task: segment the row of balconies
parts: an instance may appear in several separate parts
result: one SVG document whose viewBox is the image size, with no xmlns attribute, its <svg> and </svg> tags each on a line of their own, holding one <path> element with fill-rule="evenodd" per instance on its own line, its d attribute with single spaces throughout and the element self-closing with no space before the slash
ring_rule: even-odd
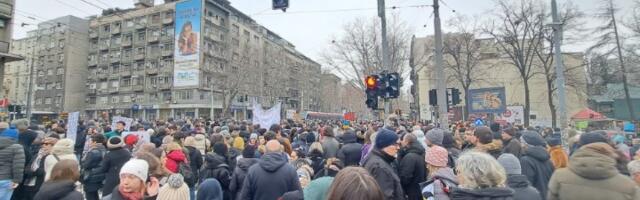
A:
<svg viewBox="0 0 640 200">
<path fill-rule="evenodd" d="M 160 83 L 158 84 L 147 84 L 147 86 L 145 89 L 145 85 L 132 85 L 126 86 L 112 87 L 105 89 L 88 89 L 87 92 L 88 95 L 102 95 L 121 92 L 133 92 L 150 91 L 167 90 L 171 89 L 171 83 Z"/>
</svg>

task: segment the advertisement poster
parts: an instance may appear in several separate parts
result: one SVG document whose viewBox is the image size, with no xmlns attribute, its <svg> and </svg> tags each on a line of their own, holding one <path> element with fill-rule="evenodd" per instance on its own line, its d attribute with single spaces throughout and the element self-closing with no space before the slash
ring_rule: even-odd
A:
<svg viewBox="0 0 640 200">
<path fill-rule="evenodd" d="M 469 110 L 470 113 L 493 113 L 500 114 L 506 111 L 506 102 L 505 87 L 497 87 L 495 88 L 491 88 L 473 89 L 469 90 L 467 97 L 470 103 Z"/>
<path fill-rule="evenodd" d="M 197 0 L 187 0 L 176 4 L 175 17 L 175 45 L 174 56 L 175 60 L 174 67 L 174 74 L 173 83 L 174 87 L 181 87 L 198 86 L 199 80 L 199 49 L 200 29 L 201 25 L 200 21 L 201 15 L 201 1 Z"/>
<path fill-rule="evenodd" d="M 522 124 L 524 121 L 524 107 L 522 106 L 507 106 L 505 112 L 501 114 L 501 119 L 505 121 L 506 122 L 513 124 Z"/>
</svg>

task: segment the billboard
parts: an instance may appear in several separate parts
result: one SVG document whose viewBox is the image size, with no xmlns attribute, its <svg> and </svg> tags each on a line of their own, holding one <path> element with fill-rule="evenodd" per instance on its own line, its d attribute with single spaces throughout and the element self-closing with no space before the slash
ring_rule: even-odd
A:
<svg viewBox="0 0 640 200">
<path fill-rule="evenodd" d="M 514 124 L 522 124 L 524 121 L 524 107 L 522 106 L 507 106 L 505 112 L 501 114 L 500 119 L 504 120 L 506 122 Z"/>
<path fill-rule="evenodd" d="M 199 56 L 200 50 L 199 45 L 201 22 L 201 1 L 197 0 L 187 0 L 176 4 L 175 15 L 175 32 L 174 37 L 175 43 L 174 48 L 174 72 L 173 83 L 174 87 L 181 87 L 198 86 L 199 80 Z"/>
<path fill-rule="evenodd" d="M 469 113 L 494 113 L 499 114 L 505 112 L 506 108 L 506 102 L 505 87 L 496 87 L 493 88 L 470 89 L 467 95 L 468 101 L 470 102 L 469 109 Z"/>
</svg>

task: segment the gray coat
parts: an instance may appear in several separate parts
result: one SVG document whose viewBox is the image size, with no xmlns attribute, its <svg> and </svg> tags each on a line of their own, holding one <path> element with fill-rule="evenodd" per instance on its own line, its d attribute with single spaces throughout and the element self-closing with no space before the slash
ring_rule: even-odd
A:
<svg viewBox="0 0 640 200">
<path fill-rule="evenodd" d="M 522 175 L 508 175 L 507 182 L 507 186 L 515 191 L 514 198 L 516 200 L 542 200 L 541 196 L 537 189 L 530 185 L 530 184 L 526 176 Z"/>
<path fill-rule="evenodd" d="M 322 145 L 324 153 L 324 158 L 329 158 L 338 156 L 337 155 L 337 153 L 340 148 L 340 145 L 338 141 L 333 137 L 329 137 L 325 136 L 322 141 Z"/>
<path fill-rule="evenodd" d="M 23 178 L 23 173 L 25 165 L 25 157 L 24 148 L 13 140 L 7 137 L 0 137 L 0 180 L 10 180 L 14 183 L 21 183 Z"/>
</svg>

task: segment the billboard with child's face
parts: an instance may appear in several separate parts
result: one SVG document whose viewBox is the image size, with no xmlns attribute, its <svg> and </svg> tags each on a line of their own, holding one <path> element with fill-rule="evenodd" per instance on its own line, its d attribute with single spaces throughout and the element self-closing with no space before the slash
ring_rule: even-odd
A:
<svg viewBox="0 0 640 200">
<path fill-rule="evenodd" d="M 469 108 L 469 113 L 497 113 L 497 114 L 505 112 L 506 106 L 506 102 L 505 87 L 495 87 L 497 88 L 492 88 L 472 89 L 468 91 L 467 97 L 470 103 Z"/>
<path fill-rule="evenodd" d="M 174 87 L 179 87 L 198 86 L 199 80 L 199 41 L 201 22 L 200 24 L 201 14 L 201 0 L 187 0 L 176 4 L 175 15 L 175 29 L 176 33 L 174 35 L 175 39 L 174 62 L 174 72 L 173 83 Z"/>
</svg>

